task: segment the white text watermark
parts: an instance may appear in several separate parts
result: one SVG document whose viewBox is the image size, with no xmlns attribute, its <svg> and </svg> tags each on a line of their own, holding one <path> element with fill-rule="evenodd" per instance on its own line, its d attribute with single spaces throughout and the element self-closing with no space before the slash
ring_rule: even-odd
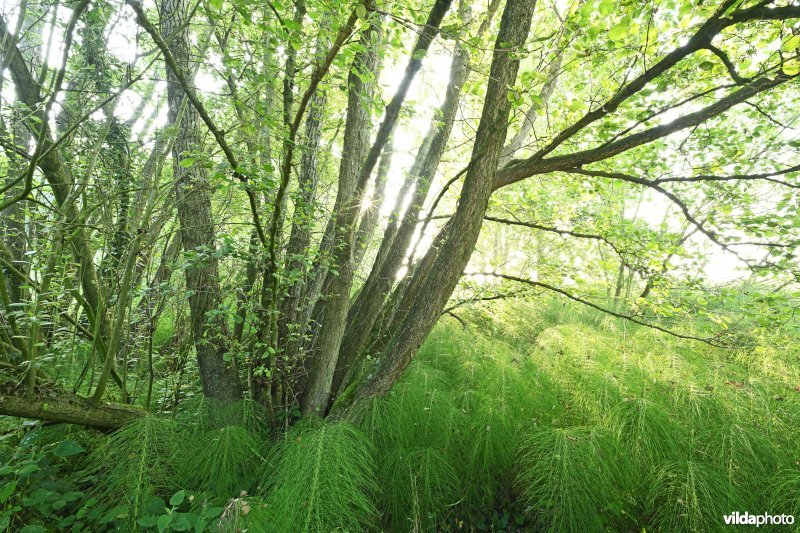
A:
<svg viewBox="0 0 800 533">
<path fill-rule="evenodd" d="M 759 528 L 762 525 L 791 525 L 795 523 L 795 519 L 793 515 L 786 515 L 782 514 L 770 515 L 769 513 L 755 514 L 734 512 L 723 517 L 726 525 L 754 525 Z"/>
</svg>

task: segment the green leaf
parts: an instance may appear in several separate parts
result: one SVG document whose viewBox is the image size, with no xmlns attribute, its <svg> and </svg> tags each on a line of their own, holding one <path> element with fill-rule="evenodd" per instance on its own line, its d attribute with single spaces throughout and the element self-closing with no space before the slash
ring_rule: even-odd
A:
<svg viewBox="0 0 800 533">
<path fill-rule="evenodd" d="M 785 62 L 782 69 L 786 75 L 791 76 L 797 75 L 800 71 L 800 63 L 797 59 L 792 59 L 792 60 Z"/>
<path fill-rule="evenodd" d="M 39 525 L 27 525 L 20 530 L 20 533 L 44 533 L 46 530 L 43 526 Z"/>
<path fill-rule="evenodd" d="M 284 25 L 288 30 L 293 31 L 298 31 L 302 28 L 301 24 L 291 19 L 287 19 L 285 20 L 284 21 Z"/>
<path fill-rule="evenodd" d="M 84 452 L 85 450 L 81 445 L 76 442 L 72 440 L 66 440 L 59 443 L 53 451 L 53 455 L 57 457 L 68 457 L 76 455 Z"/>
<path fill-rule="evenodd" d="M 19 476 L 23 476 L 28 475 L 34 472 L 41 470 L 38 464 L 32 462 L 26 464 L 16 472 Z"/>
<path fill-rule="evenodd" d="M 175 531 L 187 531 L 192 527 L 186 515 L 180 514 L 176 519 L 174 524 L 172 524 L 172 529 Z"/>
<path fill-rule="evenodd" d="M 175 507 L 179 506 L 185 499 L 185 490 L 180 490 L 171 497 L 169 501 L 170 506 Z"/>
<path fill-rule="evenodd" d="M 367 13 L 365 6 L 363 4 L 359 4 L 355 9 L 357 17 L 360 19 L 366 19 Z"/>
<path fill-rule="evenodd" d="M 184 168 L 188 168 L 192 166 L 194 163 L 195 159 L 192 157 L 188 157 L 181 160 L 180 159 L 179 165 Z"/>
<path fill-rule="evenodd" d="M 785 51 L 790 52 L 800 47 L 800 35 L 795 35 L 783 43 L 781 49 Z"/>
<path fill-rule="evenodd" d="M 222 507 L 207 507 L 203 512 L 203 517 L 209 519 L 218 518 L 226 508 Z"/>
<path fill-rule="evenodd" d="M 163 532 L 169 527 L 172 517 L 171 515 L 167 514 L 159 517 L 156 524 L 159 532 Z"/>
<path fill-rule="evenodd" d="M 222 10 L 221 9 L 223 5 L 223 0 L 209 0 L 211 4 L 215 9 L 220 10 Z"/>
<path fill-rule="evenodd" d="M 615 26 L 611 28 L 608 35 L 611 40 L 615 41 L 619 41 L 623 39 L 627 36 L 629 26 L 626 20 Z"/>
<path fill-rule="evenodd" d="M 140 525 L 147 528 L 153 527 L 157 525 L 158 519 L 159 517 L 149 515 L 141 518 L 139 522 Z"/>
<path fill-rule="evenodd" d="M 0 503 L 4 503 L 14 492 L 17 486 L 16 479 L 4 485 L 0 490 Z"/>
</svg>

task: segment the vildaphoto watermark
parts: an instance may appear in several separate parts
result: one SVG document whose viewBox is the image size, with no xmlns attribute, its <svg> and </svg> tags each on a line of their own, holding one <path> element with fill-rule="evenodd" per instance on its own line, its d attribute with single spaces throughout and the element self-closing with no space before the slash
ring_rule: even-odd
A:
<svg viewBox="0 0 800 533">
<path fill-rule="evenodd" d="M 768 513 L 756 514 L 734 512 L 723 517 L 726 525 L 754 525 L 759 528 L 762 525 L 791 525 L 795 523 L 795 517 L 791 515 L 780 514 L 772 515 Z"/>
</svg>

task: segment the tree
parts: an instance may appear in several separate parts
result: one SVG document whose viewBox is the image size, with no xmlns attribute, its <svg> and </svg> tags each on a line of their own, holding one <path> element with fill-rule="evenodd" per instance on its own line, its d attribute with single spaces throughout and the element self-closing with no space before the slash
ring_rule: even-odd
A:
<svg viewBox="0 0 800 533">
<path fill-rule="evenodd" d="M 355 401 L 388 392 L 440 317 L 471 301 L 548 291 L 669 334 L 723 346 L 738 341 L 725 318 L 708 315 L 721 329 L 705 336 L 676 324 L 676 287 L 693 309 L 703 310 L 702 261 L 710 245 L 781 287 L 797 283 L 797 141 L 793 136 L 800 42 L 794 26 L 800 7 L 791 2 L 724 0 L 711 3 L 577 1 L 562 12 L 556 5 L 515 0 L 478 6 L 467 0 L 381 2 L 365 0 L 343 6 L 304 1 L 255 7 L 237 0 L 202 3 L 162 2 L 157 13 L 137 0 L 73 5 L 65 22 L 50 5 L 21 6 L 1 19 L 3 81 L 12 85 L 15 99 L 2 103 L 3 227 L 0 344 L 4 370 L 25 376 L 22 390 L 11 377 L 0 393 L 0 412 L 107 426 L 129 419 L 131 410 L 103 404 L 102 399 L 150 406 L 154 384 L 175 377 L 174 402 L 196 369 L 204 395 L 226 402 L 246 395 L 266 405 L 275 423 L 300 406 L 305 414 L 341 414 Z M 90 401 L 85 416 L 20 408 L 21 393 L 33 400 L 53 387 L 66 407 Z M 428 122 L 402 177 L 397 171 L 406 139 L 420 119 Z M 652 224 L 631 209 L 631 198 L 668 209 Z M 449 71 L 435 95 L 424 92 L 449 54 Z M 121 54 L 115 24 L 126 29 L 132 54 Z M 40 60 L 29 43 L 38 31 L 49 53 Z M 394 88 L 385 95 L 381 84 L 397 70 Z M 161 326 L 170 341 L 154 341 Z"/>
</svg>

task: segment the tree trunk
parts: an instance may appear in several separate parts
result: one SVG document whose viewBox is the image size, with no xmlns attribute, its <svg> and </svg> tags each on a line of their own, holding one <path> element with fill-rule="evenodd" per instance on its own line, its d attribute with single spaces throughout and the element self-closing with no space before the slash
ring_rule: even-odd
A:
<svg viewBox="0 0 800 533">
<path fill-rule="evenodd" d="M 10 416 L 50 421 L 51 422 L 76 424 L 103 429 L 115 429 L 144 415 L 145 411 L 127 406 L 108 403 L 102 403 L 95 405 L 90 405 L 86 399 L 65 393 L 57 393 L 38 396 L 32 399 L 18 395 L 0 393 L 0 414 Z"/>
<path fill-rule="evenodd" d="M 289 359 L 296 360 L 299 355 L 302 338 L 306 331 L 307 323 L 304 312 L 310 305 L 305 299 L 306 291 L 310 279 L 307 255 L 311 241 L 311 233 L 315 224 L 316 200 L 320 171 L 318 157 L 327 100 L 327 93 L 320 88 L 313 96 L 309 103 L 305 127 L 303 149 L 300 159 L 300 171 L 298 179 L 298 190 L 293 198 L 294 210 L 291 230 L 286 251 L 286 263 L 287 281 L 280 304 L 280 321 L 278 327 L 278 345 Z M 317 41 L 316 54 L 318 61 L 323 58 L 329 46 L 328 40 L 322 37 Z"/>
<path fill-rule="evenodd" d="M 387 143 L 381 156 L 370 201 L 360 222 L 356 233 L 353 260 L 354 270 L 359 270 L 372 240 L 375 229 L 378 223 L 381 209 L 385 199 L 385 190 L 387 183 L 388 173 L 391 167 L 394 152 L 391 138 Z M 403 197 L 395 199 L 398 203 L 403 201 Z"/>
<path fill-rule="evenodd" d="M 399 227 L 388 226 L 380 247 L 377 260 L 348 315 L 346 330 L 340 353 L 332 391 L 340 392 L 346 374 L 362 354 L 376 320 L 395 282 L 397 274 L 406 256 L 418 222 L 418 218 L 450 136 L 457 112 L 462 88 L 468 76 L 468 57 L 466 51 L 459 47 L 451 66 L 450 80 L 446 92 L 445 100 L 435 116 L 434 124 L 428 132 L 412 168 L 410 179 L 416 183 L 414 195 Z"/>
<path fill-rule="evenodd" d="M 349 307 L 353 273 L 352 254 L 358 216 L 364 191 L 372 172 L 397 120 L 409 88 L 421 66 L 422 58 L 437 34 L 439 25 L 453 0 L 437 0 L 433 6 L 407 66 L 402 80 L 391 102 L 387 105 L 384 118 L 362 168 L 352 197 L 344 207 L 333 214 L 336 230 L 342 234 L 342 245 L 337 247 L 334 253 L 334 262 L 339 268 L 338 274 L 330 282 L 330 299 L 326 307 L 324 320 L 321 325 L 316 354 L 311 371 L 311 378 L 303 406 L 304 412 L 323 414 L 327 407 Z"/>
<path fill-rule="evenodd" d="M 213 254 L 216 247 L 209 186 L 205 170 L 200 164 L 185 168 L 180 164 L 186 154 L 202 150 L 202 140 L 198 126 L 198 114 L 194 107 L 186 106 L 181 124 L 176 124 L 185 91 L 172 71 L 167 69 L 169 122 L 178 132 L 173 145 L 173 172 L 176 190 L 176 199 L 182 245 L 187 253 L 199 254 L 203 257 L 185 271 L 193 336 L 204 395 L 223 401 L 232 401 L 241 397 L 241 385 L 235 365 L 224 362 L 223 355 L 226 351 L 226 326 L 222 315 L 206 316 L 209 312 L 217 309 L 222 301 L 218 275 L 218 263 Z M 172 54 L 183 73 L 188 73 L 190 65 L 188 31 L 186 21 L 186 5 L 184 0 L 165 0 L 161 7 L 161 27 Z"/>
<path fill-rule="evenodd" d="M 369 139 L 371 127 L 371 119 L 369 111 L 363 104 L 364 99 L 371 99 L 376 86 L 374 82 L 365 83 L 363 80 L 370 74 L 377 76 L 377 28 L 371 25 L 362 34 L 361 38 L 365 48 L 356 54 L 348 78 L 348 102 L 343 140 L 342 155 L 339 169 L 337 193 L 334 205 L 334 212 L 327 224 L 320 245 L 319 256 L 314 266 L 315 276 L 307 282 L 302 298 L 304 315 L 299 318 L 299 336 L 311 328 L 317 328 L 325 319 L 330 283 L 334 276 L 330 271 L 331 266 L 338 267 L 335 263 L 329 263 L 330 258 L 340 241 L 340 236 L 336 234 L 336 226 L 335 213 L 342 211 L 352 200 L 364 158 L 369 148 Z M 313 339 L 309 348 L 315 351 L 317 329 L 312 335 Z M 300 384 L 303 390 L 305 384 Z M 324 266 L 327 262 L 330 266 Z"/>
<path fill-rule="evenodd" d="M 515 82 L 518 69 L 517 48 L 524 45 L 529 31 L 535 2 L 528 0 L 508 0 L 501 20 L 492 63 L 486 99 L 477 132 L 471 160 L 449 235 L 438 252 L 432 250 L 436 257 L 419 296 L 379 359 L 378 368 L 357 388 L 356 397 L 362 398 L 386 393 L 407 367 L 416 351 L 433 328 L 468 262 L 477 240 L 492 189 L 492 185 L 507 132 L 510 103 L 506 93 Z"/>
</svg>

